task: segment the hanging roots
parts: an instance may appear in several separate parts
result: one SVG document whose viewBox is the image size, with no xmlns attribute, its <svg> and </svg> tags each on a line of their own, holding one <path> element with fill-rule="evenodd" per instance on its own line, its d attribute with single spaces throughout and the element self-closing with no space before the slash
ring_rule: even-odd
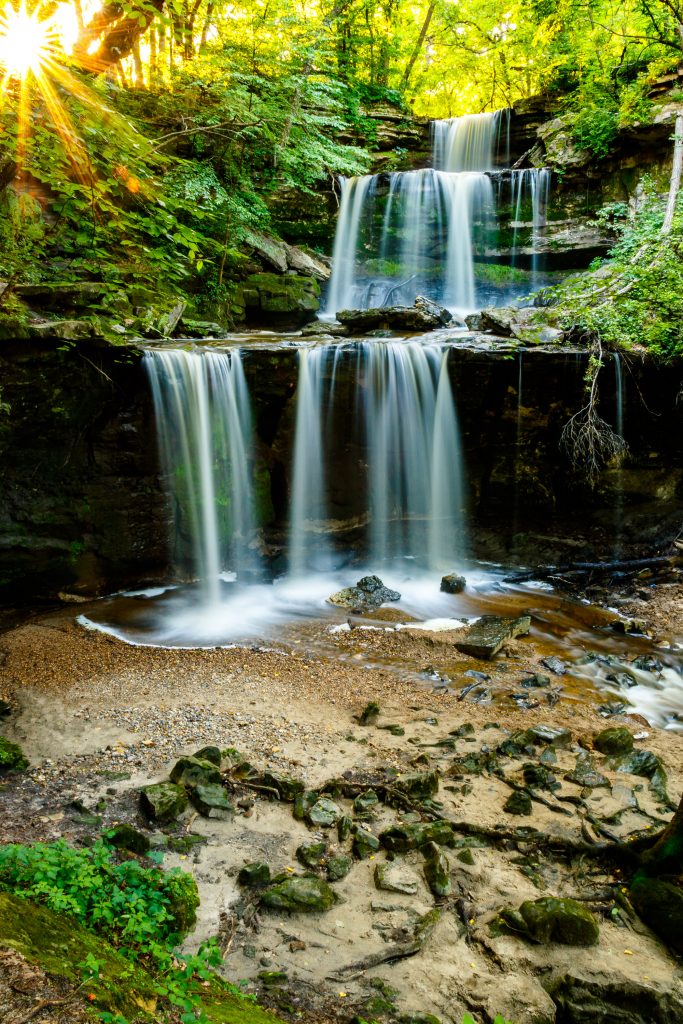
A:
<svg viewBox="0 0 683 1024">
<path fill-rule="evenodd" d="M 586 379 L 588 396 L 587 404 L 569 419 L 561 433 L 560 446 L 568 455 L 575 469 L 582 472 L 591 486 L 594 486 L 597 476 L 605 465 L 615 458 L 623 458 L 628 447 L 623 437 L 616 433 L 610 424 L 601 418 L 597 411 L 599 394 L 597 383 L 599 373 L 602 366 L 602 349 L 598 341 L 590 358 Z"/>
</svg>

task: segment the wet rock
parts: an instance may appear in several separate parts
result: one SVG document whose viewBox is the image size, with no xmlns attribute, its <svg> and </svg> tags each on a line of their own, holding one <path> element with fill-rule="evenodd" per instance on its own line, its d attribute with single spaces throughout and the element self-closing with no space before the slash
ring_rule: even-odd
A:
<svg viewBox="0 0 683 1024">
<path fill-rule="evenodd" d="M 450 732 L 448 735 L 460 738 L 474 735 L 475 731 L 474 724 L 467 722 L 462 724 Z"/>
<path fill-rule="evenodd" d="M 431 316 L 436 317 L 439 321 L 441 326 L 447 326 L 452 323 L 454 318 L 451 312 L 426 296 L 418 295 L 415 300 L 414 304 L 415 308 Z"/>
<path fill-rule="evenodd" d="M 371 832 L 367 829 L 361 826 L 355 826 L 353 841 L 353 854 L 360 859 L 365 859 L 375 854 L 380 849 L 380 840 Z"/>
<path fill-rule="evenodd" d="M 297 858 L 303 866 L 310 868 L 317 868 L 324 864 L 328 844 L 324 841 L 310 841 L 302 844 L 297 848 L 296 853 Z"/>
<path fill-rule="evenodd" d="M 170 779 L 172 783 L 184 786 L 189 789 L 199 785 L 221 784 L 221 773 L 214 763 L 193 757 L 182 757 L 175 764 L 170 774 Z"/>
<path fill-rule="evenodd" d="M 422 851 L 425 858 L 424 873 L 427 884 L 435 897 L 444 897 L 450 894 L 452 887 L 450 876 L 450 865 L 447 857 L 439 845 L 430 841 L 424 846 Z"/>
<path fill-rule="evenodd" d="M 417 891 L 417 880 L 412 871 L 402 865 L 392 862 L 376 864 L 374 872 L 374 880 L 376 888 L 380 890 L 408 895 L 414 895 Z"/>
<path fill-rule="evenodd" d="M 250 322 L 275 328 L 298 327 L 314 320 L 319 307 L 320 286 L 314 278 L 291 274 L 260 273 L 247 276 L 242 291 L 247 318 Z"/>
<path fill-rule="evenodd" d="M 355 586 L 345 588 L 329 597 L 328 601 L 334 605 L 346 608 L 358 613 L 364 612 L 381 607 L 384 603 L 400 601 L 401 594 L 386 587 L 379 577 L 372 575 L 361 578 Z"/>
<path fill-rule="evenodd" d="M 520 685 L 528 689 L 550 687 L 550 677 L 540 674 L 535 674 L 526 677 L 521 681 Z"/>
<path fill-rule="evenodd" d="M 617 684 L 618 686 L 626 688 L 631 688 L 637 685 L 637 681 L 631 673 L 626 671 L 619 672 L 611 672 L 606 676 L 606 680 Z"/>
<path fill-rule="evenodd" d="M 261 901 L 264 906 L 274 909 L 288 911 L 293 913 L 300 912 L 306 913 L 328 911 L 336 901 L 335 893 L 326 881 L 316 876 L 293 876 L 265 890 L 261 897 Z"/>
<path fill-rule="evenodd" d="M 254 862 L 245 865 L 239 872 L 237 878 L 238 883 L 246 887 L 260 887 L 269 884 L 271 880 L 271 874 L 269 865 L 263 862 Z"/>
<path fill-rule="evenodd" d="M 439 784 L 439 778 L 436 770 L 426 772 L 415 772 L 399 776 L 393 784 L 395 788 L 417 802 L 432 797 L 438 792 Z"/>
<path fill-rule="evenodd" d="M 632 902 L 640 917 L 678 953 L 683 955 L 683 890 L 669 879 L 649 877 L 641 871 L 631 884 L 630 893 Z"/>
<path fill-rule="evenodd" d="M 647 636 L 647 626 L 642 620 L 634 619 L 618 619 L 611 622 L 608 627 L 615 633 Z"/>
<path fill-rule="evenodd" d="M 502 809 L 509 814 L 524 816 L 530 816 L 533 810 L 531 797 L 524 790 L 516 790 L 508 797 Z"/>
<path fill-rule="evenodd" d="M 473 854 L 469 848 L 464 849 L 459 851 L 456 855 L 457 859 L 461 862 L 469 866 L 473 866 L 475 862 Z"/>
<path fill-rule="evenodd" d="M 570 772 L 564 775 L 565 780 L 585 788 L 589 788 L 610 787 L 611 784 L 609 780 L 595 769 L 593 759 L 585 750 L 577 755 L 575 768 Z"/>
<path fill-rule="evenodd" d="M 327 876 L 329 881 L 338 881 L 345 877 L 350 871 L 353 865 L 353 861 L 351 857 L 339 854 L 329 858 L 326 865 Z"/>
<path fill-rule="evenodd" d="M 351 334 L 363 334 L 379 328 L 412 332 L 421 332 L 430 331 L 442 326 L 440 317 L 421 308 L 404 306 L 383 307 L 364 310 L 341 310 L 336 312 L 337 320 L 348 328 Z"/>
<path fill-rule="evenodd" d="M 593 747 L 602 754 L 609 755 L 618 755 L 629 754 L 633 749 L 634 743 L 632 734 L 627 728 L 621 727 L 616 727 L 603 730 L 593 739 Z"/>
<path fill-rule="evenodd" d="M 151 846 L 149 838 L 144 834 L 130 825 L 122 823 L 106 831 L 103 835 L 105 842 L 116 849 L 129 851 L 141 855 L 145 854 L 149 851 Z"/>
<path fill-rule="evenodd" d="M 393 826 L 383 831 L 380 835 L 380 842 L 388 851 L 401 853 L 420 848 L 429 842 L 434 842 L 440 845 L 452 846 L 455 840 L 455 836 L 452 825 L 443 819 L 427 823 L 412 823 Z"/>
<path fill-rule="evenodd" d="M 29 767 L 29 761 L 26 759 L 20 746 L 0 736 L 0 773 L 7 771 L 22 771 Z"/>
<path fill-rule="evenodd" d="M 470 656 L 488 660 L 495 656 L 499 652 L 506 642 L 519 636 L 528 634 L 530 627 L 530 616 L 522 616 L 515 619 L 504 618 L 492 615 L 483 616 L 469 628 L 464 636 L 455 642 L 455 647 L 460 651 Z"/>
<path fill-rule="evenodd" d="M 228 797 L 227 791 L 222 785 L 215 783 L 199 784 L 190 790 L 190 799 L 193 805 L 203 817 L 220 820 L 228 820 L 234 813 L 234 808 Z"/>
<path fill-rule="evenodd" d="M 663 663 L 656 657 L 649 655 L 640 655 L 633 659 L 632 664 L 636 669 L 653 673 L 658 673 L 662 671 Z"/>
<path fill-rule="evenodd" d="M 534 941 L 545 944 L 551 942 L 575 946 L 591 946 L 597 944 L 599 937 L 599 928 L 594 916 L 583 904 L 571 899 L 561 899 L 553 897 L 543 897 L 534 901 L 525 901 L 514 915 L 500 914 L 503 919 L 508 921 L 516 932 L 521 918 L 526 935 Z"/>
<path fill-rule="evenodd" d="M 452 574 L 444 575 L 441 580 L 440 589 L 443 592 L 450 594 L 458 594 L 464 591 L 466 587 L 466 577 L 453 573 Z"/>
<path fill-rule="evenodd" d="M 559 657 L 551 656 L 550 657 L 542 659 L 541 663 L 555 675 L 562 676 L 566 674 L 568 670 L 567 665 Z"/>
<path fill-rule="evenodd" d="M 470 774 L 481 775 L 484 771 L 492 772 L 497 768 L 499 764 L 497 756 L 491 752 L 477 752 L 473 751 L 467 754 L 458 755 L 453 758 L 449 772 L 449 775 L 454 776 L 465 774 Z"/>
<path fill-rule="evenodd" d="M 342 809 L 333 801 L 327 797 L 320 797 L 306 813 L 306 820 L 313 826 L 321 828 L 329 828 L 336 824 L 343 815 Z"/>
<path fill-rule="evenodd" d="M 161 824 L 169 823 L 177 818 L 187 808 L 188 802 L 187 794 L 182 786 L 166 782 L 146 786 L 141 792 L 140 799 L 142 809 L 146 816 Z"/>
<path fill-rule="evenodd" d="M 193 754 L 193 757 L 198 760 L 208 762 L 220 768 L 222 759 L 222 755 L 220 749 L 215 746 L 207 746 L 202 748 Z"/>
</svg>

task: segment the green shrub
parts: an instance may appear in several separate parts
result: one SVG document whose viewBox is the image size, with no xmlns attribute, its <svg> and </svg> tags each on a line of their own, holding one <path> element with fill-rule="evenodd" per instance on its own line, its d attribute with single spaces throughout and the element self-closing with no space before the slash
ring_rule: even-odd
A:
<svg viewBox="0 0 683 1024">
<path fill-rule="evenodd" d="M 619 129 L 619 116 L 617 112 L 607 106 L 595 104 L 590 104 L 582 109 L 578 115 L 572 129 L 572 138 L 579 148 L 589 150 L 596 158 L 601 159 L 607 156 Z"/>
<path fill-rule="evenodd" d="M 178 870 L 165 872 L 156 866 L 145 867 L 135 860 L 116 863 L 109 848 L 101 841 L 86 849 L 75 849 L 62 840 L 51 843 L 39 843 L 31 846 L 9 845 L 0 848 L 0 887 L 32 901 L 44 904 L 54 911 L 69 914 L 125 951 L 147 954 L 158 960 L 165 960 L 165 953 L 175 945 L 193 924 L 199 900 L 195 883 L 191 876 Z"/>
</svg>

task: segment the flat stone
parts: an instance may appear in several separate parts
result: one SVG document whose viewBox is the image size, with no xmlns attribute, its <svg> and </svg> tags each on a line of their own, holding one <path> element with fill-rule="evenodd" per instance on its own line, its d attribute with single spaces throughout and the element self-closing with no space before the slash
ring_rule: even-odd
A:
<svg viewBox="0 0 683 1024">
<path fill-rule="evenodd" d="M 414 873 L 402 865 L 394 862 L 376 864 L 374 872 L 374 880 L 376 888 L 380 890 L 408 895 L 416 894 L 418 886 L 417 878 Z"/>
<path fill-rule="evenodd" d="M 529 634 L 531 620 L 529 616 L 522 616 L 515 619 L 507 618 L 491 615 L 487 615 L 482 617 L 469 628 L 464 636 L 455 642 L 455 647 L 461 652 L 473 657 L 489 660 L 499 652 L 506 642 L 519 636 Z"/>
<path fill-rule="evenodd" d="M 404 330 L 410 332 L 421 332 L 430 331 L 442 326 L 440 317 L 417 307 L 398 306 L 379 308 L 372 308 L 365 310 L 350 309 L 336 311 L 337 320 L 348 327 L 352 334 L 363 334 L 369 331 L 381 328 L 391 330 Z"/>
<path fill-rule="evenodd" d="M 608 779 L 594 768 L 593 759 L 587 752 L 582 752 L 577 756 L 575 768 L 570 772 L 565 774 L 564 778 L 568 781 L 580 786 L 589 788 L 610 787 L 611 783 Z"/>
<path fill-rule="evenodd" d="M 559 657 L 551 656 L 550 657 L 544 658 L 541 663 L 553 673 L 558 676 L 562 676 L 566 674 L 568 670 L 566 665 Z"/>
</svg>

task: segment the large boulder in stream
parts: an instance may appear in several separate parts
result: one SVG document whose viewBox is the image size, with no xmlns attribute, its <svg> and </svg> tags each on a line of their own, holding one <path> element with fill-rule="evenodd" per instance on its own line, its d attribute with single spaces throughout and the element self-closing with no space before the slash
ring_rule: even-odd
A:
<svg viewBox="0 0 683 1024">
<path fill-rule="evenodd" d="M 474 622 L 469 628 L 462 638 L 455 643 L 456 648 L 463 653 L 476 658 L 490 659 L 498 653 L 507 641 L 529 633 L 531 620 L 529 616 L 521 616 L 515 619 L 501 617 L 493 615 L 484 615 Z"/>
<path fill-rule="evenodd" d="M 291 327 L 296 328 L 314 320 L 319 307 L 320 286 L 315 278 L 297 274 L 255 273 L 246 278 L 242 291 L 247 320 L 254 324 L 283 329 Z"/>
<path fill-rule="evenodd" d="M 351 334 L 360 335 L 379 329 L 394 330 L 415 333 L 431 331 L 444 326 L 443 314 L 448 313 L 429 300 L 418 299 L 413 307 L 405 306 L 394 306 L 382 308 L 373 308 L 365 310 L 353 309 L 341 310 L 336 313 L 337 320 L 348 329 Z M 439 310 L 438 314 L 434 309 Z"/>
<path fill-rule="evenodd" d="M 345 588 L 330 596 L 328 600 L 331 604 L 348 609 L 355 612 L 360 613 L 379 608 L 383 603 L 399 601 L 401 594 L 386 587 L 378 576 L 372 575 L 361 578 L 355 586 Z"/>
</svg>

